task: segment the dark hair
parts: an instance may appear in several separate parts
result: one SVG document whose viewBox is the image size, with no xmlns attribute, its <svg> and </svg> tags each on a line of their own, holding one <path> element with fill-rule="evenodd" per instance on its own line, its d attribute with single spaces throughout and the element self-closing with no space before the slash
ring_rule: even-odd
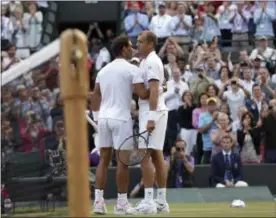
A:
<svg viewBox="0 0 276 218">
<path fill-rule="evenodd" d="M 241 125 L 243 129 L 244 127 L 243 122 L 246 117 L 249 116 L 251 120 L 250 127 L 253 128 L 255 126 L 253 117 L 251 113 L 250 112 L 246 112 L 242 115 L 241 120 Z"/>
<path fill-rule="evenodd" d="M 215 91 L 216 97 L 219 93 L 219 90 L 217 86 L 214 84 L 209 84 L 206 89 L 206 93 L 208 93 L 208 89 L 211 87 L 213 87 Z"/>
<path fill-rule="evenodd" d="M 255 87 L 260 87 L 260 85 L 256 83 L 254 85 L 253 83 L 252 90 L 253 91 Z"/>
<path fill-rule="evenodd" d="M 147 42 L 148 43 L 152 43 L 154 48 L 155 48 L 158 42 L 158 39 L 156 35 L 151 31 L 147 31 L 143 32 L 145 33 L 145 38 Z"/>
<path fill-rule="evenodd" d="M 200 108 L 202 106 L 200 101 L 202 97 L 202 96 L 206 95 L 208 99 L 208 94 L 205 92 L 204 92 L 200 94 L 198 98 L 198 107 Z"/>
<path fill-rule="evenodd" d="M 128 47 L 129 45 L 129 41 L 130 41 L 128 36 L 119 36 L 115 38 L 112 43 L 111 48 L 112 52 L 115 57 L 117 57 L 121 55 L 122 55 L 122 51 L 124 47 Z"/>
<path fill-rule="evenodd" d="M 228 70 L 228 78 L 231 78 L 232 77 L 232 73 L 227 66 L 222 66 L 219 71 L 219 78 L 221 75 L 222 71 L 224 68 Z"/>
<path fill-rule="evenodd" d="M 228 113 L 227 114 L 229 118 L 230 121 L 231 118 L 230 117 L 231 113 L 229 104 L 228 103 L 224 101 L 225 102 L 222 102 L 220 106 L 220 111 L 222 106 L 226 106 L 228 110 Z"/>
<path fill-rule="evenodd" d="M 194 100 L 193 95 L 188 89 L 187 91 L 185 91 L 182 95 L 181 99 L 184 103 L 184 97 L 189 93 L 191 96 L 192 97 L 191 102 L 193 103 Z"/>
</svg>

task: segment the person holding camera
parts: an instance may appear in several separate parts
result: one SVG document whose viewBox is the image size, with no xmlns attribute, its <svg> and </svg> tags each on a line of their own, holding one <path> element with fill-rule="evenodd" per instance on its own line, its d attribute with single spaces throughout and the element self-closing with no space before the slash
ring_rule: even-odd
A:
<svg viewBox="0 0 276 218">
<path fill-rule="evenodd" d="M 223 91 L 220 92 L 220 97 L 222 97 L 222 99 L 227 101 L 228 105 L 230 106 L 231 118 L 232 120 L 236 120 L 238 116 L 238 110 L 241 106 L 245 106 L 245 101 L 246 97 L 249 98 L 251 96 L 248 90 L 247 91 L 241 83 L 240 85 L 238 78 L 233 78 L 228 82 L 230 82 L 230 87 L 232 87 L 228 90 L 223 92 Z M 221 90 L 226 90 L 226 89 L 229 84 L 229 83 L 228 83 L 223 86 L 226 86 L 222 89 Z"/>
<path fill-rule="evenodd" d="M 262 131 L 264 134 L 265 155 L 264 160 L 265 163 L 276 163 L 276 136 L 275 132 L 276 126 L 276 99 L 274 99 L 270 101 L 268 109 L 268 115 L 262 119 Z"/>
<path fill-rule="evenodd" d="M 168 182 L 168 186 L 171 187 L 175 188 L 192 187 L 193 185 L 193 174 L 195 169 L 194 166 L 194 159 L 192 156 L 188 155 L 185 154 L 186 144 L 187 143 L 183 140 L 179 139 L 171 150 L 171 154 L 169 171 Z"/>
<path fill-rule="evenodd" d="M 22 141 L 23 149 L 24 152 L 30 152 L 34 151 L 39 150 L 39 145 L 40 141 L 42 138 L 47 132 L 46 128 L 44 127 L 43 123 L 39 117 L 33 112 L 35 111 L 29 111 L 27 114 L 27 124 L 25 125 L 21 125 L 20 132 L 20 137 Z"/>
</svg>

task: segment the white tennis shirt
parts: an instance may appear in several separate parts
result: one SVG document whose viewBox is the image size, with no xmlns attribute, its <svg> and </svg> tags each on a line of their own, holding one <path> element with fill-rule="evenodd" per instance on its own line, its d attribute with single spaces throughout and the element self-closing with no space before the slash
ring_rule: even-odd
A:
<svg viewBox="0 0 276 218">
<path fill-rule="evenodd" d="M 131 64 L 124 59 L 116 59 L 108 64 L 102 69 L 99 72 L 96 79 L 96 83 L 99 83 L 100 88 L 102 97 L 101 102 L 99 114 L 99 119 L 104 118 L 114 119 L 119 120 L 126 121 L 131 119 L 131 104 L 133 89 L 133 84 L 144 83 L 139 72 L 139 68 Z"/>
<path fill-rule="evenodd" d="M 149 88 L 149 80 L 154 79 L 159 81 L 159 97 L 158 102 L 157 111 L 166 111 L 168 110 L 165 104 L 163 88 L 162 85 L 164 81 L 164 69 L 163 64 L 161 60 L 154 50 L 146 57 L 146 58 L 141 61 L 140 65 L 140 69 L 142 76 L 143 81 L 146 88 Z M 150 109 L 148 100 L 145 100 L 139 99 L 139 108 L 140 112 L 143 112 L 151 110 Z"/>
</svg>

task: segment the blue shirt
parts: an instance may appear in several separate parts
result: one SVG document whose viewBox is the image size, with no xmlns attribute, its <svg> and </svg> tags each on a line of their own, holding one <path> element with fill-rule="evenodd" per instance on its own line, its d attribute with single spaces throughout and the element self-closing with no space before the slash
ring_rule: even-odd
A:
<svg viewBox="0 0 276 218">
<path fill-rule="evenodd" d="M 149 24 L 149 20 L 147 15 L 140 13 L 130 13 L 124 20 L 124 24 L 125 30 L 128 35 L 128 36 L 132 37 L 136 37 L 143 31 L 148 29 Z M 137 15 L 138 24 L 137 24 L 134 26 L 136 18 Z"/>
<path fill-rule="evenodd" d="M 273 27 L 273 23 L 272 23 L 275 18 L 275 10 L 272 8 L 266 8 L 265 12 L 262 12 L 262 8 L 256 8 L 254 14 L 254 22 L 256 25 L 256 31 L 255 36 L 270 36 L 274 37 Z"/>
<path fill-rule="evenodd" d="M 215 124 L 213 124 L 209 130 L 206 133 L 202 134 L 203 146 L 203 151 L 211 151 L 213 146 L 213 144 L 210 137 L 210 133 L 213 132 L 211 131 L 217 128 Z M 205 113 L 200 113 L 199 120 L 199 128 L 201 128 L 212 122 L 213 118 L 211 114 L 208 112 L 203 112 Z"/>
<path fill-rule="evenodd" d="M 212 41 L 215 36 L 220 36 L 221 34 L 219 26 L 219 24 L 215 22 L 212 18 L 206 15 L 204 19 L 204 23 L 203 32 L 201 38 L 203 41 L 207 41 L 208 42 Z"/>
</svg>

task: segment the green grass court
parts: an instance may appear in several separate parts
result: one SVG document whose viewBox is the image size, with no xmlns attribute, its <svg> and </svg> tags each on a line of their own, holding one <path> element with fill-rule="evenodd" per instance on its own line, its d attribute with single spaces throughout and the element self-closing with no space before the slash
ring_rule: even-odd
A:
<svg viewBox="0 0 276 218">
<path fill-rule="evenodd" d="M 276 217 L 276 202 L 246 202 L 246 208 L 230 208 L 230 202 L 228 203 L 196 203 L 174 204 L 170 204 L 170 208 L 171 210 L 170 214 L 165 214 L 149 215 L 147 216 L 154 217 Z M 52 212 L 40 212 L 40 209 L 36 208 L 20 208 L 16 209 L 16 213 L 11 217 L 58 217 L 60 216 L 65 217 L 68 215 L 67 208 L 56 208 L 56 211 Z M 90 216 L 97 217 L 116 217 L 113 213 L 113 205 L 108 205 L 108 215 L 102 216 L 97 216 L 92 214 L 92 211 Z M 135 215 L 135 217 L 145 217 L 145 215 L 139 215 Z M 132 215 L 128 215 L 125 217 L 133 217 Z"/>
</svg>

